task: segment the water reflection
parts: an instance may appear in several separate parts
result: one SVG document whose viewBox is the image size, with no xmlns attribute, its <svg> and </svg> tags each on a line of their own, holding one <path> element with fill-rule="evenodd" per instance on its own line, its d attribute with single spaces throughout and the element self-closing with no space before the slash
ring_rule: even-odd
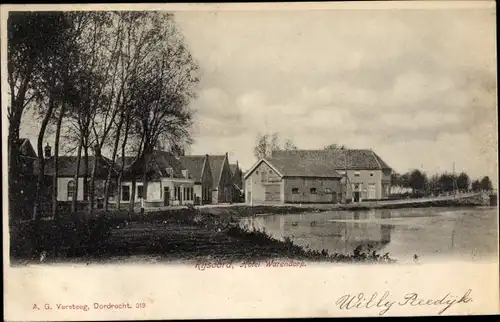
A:
<svg viewBox="0 0 500 322">
<path fill-rule="evenodd" d="M 297 244 L 319 250 L 326 249 L 330 252 L 345 253 L 352 253 L 357 246 L 370 244 L 380 253 L 388 252 L 397 258 L 403 258 L 412 259 L 416 253 L 420 258 L 434 256 L 464 256 L 473 259 L 483 256 L 496 256 L 498 242 L 496 229 L 498 216 L 495 208 L 482 209 L 478 208 L 468 209 L 427 208 L 421 209 L 379 210 L 348 212 L 331 212 L 264 216 L 247 218 L 242 219 L 241 225 L 253 229 L 263 230 L 280 239 L 288 236 Z"/>
</svg>

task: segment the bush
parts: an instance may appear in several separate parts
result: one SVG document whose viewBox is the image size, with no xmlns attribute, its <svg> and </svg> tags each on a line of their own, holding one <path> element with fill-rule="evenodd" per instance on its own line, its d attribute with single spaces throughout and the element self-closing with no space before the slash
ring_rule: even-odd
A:
<svg viewBox="0 0 500 322">
<path fill-rule="evenodd" d="M 38 222 L 32 221 L 13 223 L 10 229 L 10 240 L 11 258 L 16 259 L 37 260 L 42 252 L 46 253 L 47 257 L 58 256 L 76 257 L 77 256 L 98 254 L 101 248 L 110 236 L 113 223 L 110 216 L 102 215 L 89 219 L 82 216 L 74 215 L 67 218 L 61 219 L 59 223 L 53 220 L 43 220 Z"/>
</svg>

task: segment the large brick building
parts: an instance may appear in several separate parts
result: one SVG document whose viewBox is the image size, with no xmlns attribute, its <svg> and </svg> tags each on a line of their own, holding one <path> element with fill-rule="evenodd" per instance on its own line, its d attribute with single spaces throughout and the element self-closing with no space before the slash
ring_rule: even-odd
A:
<svg viewBox="0 0 500 322">
<path fill-rule="evenodd" d="M 326 162 L 312 158 L 306 155 L 294 154 L 290 155 L 284 155 L 266 159 L 261 159 L 249 170 L 245 176 L 245 199 L 247 204 L 272 204 L 295 203 L 334 203 L 338 202 L 341 196 L 341 175 L 336 171 Z"/>
<path fill-rule="evenodd" d="M 272 159 L 287 158 L 294 157 L 298 159 L 306 158 L 304 159 L 316 160 L 317 164 L 327 165 L 332 169 L 336 170 L 342 177 L 343 193 L 342 198 L 354 201 L 355 202 L 365 200 L 376 200 L 385 199 L 389 197 L 391 189 L 391 167 L 385 162 L 371 149 L 330 149 L 328 150 L 307 150 L 275 151 L 272 155 Z"/>
</svg>

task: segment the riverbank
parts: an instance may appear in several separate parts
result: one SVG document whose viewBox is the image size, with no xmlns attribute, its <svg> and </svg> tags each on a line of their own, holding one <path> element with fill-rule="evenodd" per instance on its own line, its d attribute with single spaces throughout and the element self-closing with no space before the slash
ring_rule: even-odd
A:
<svg viewBox="0 0 500 322">
<path fill-rule="evenodd" d="M 458 199 L 451 199 L 441 200 L 436 198 L 424 201 L 416 199 L 412 200 L 378 201 L 347 204 L 298 204 L 276 205 L 253 205 L 239 204 L 219 206 L 204 207 L 196 208 L 200 212 L 224 217 L 228 216 L 237 217 L 247 217 L 261 215 L 290 214 L 303 213 L 333 211 L 362 211 L 380 209 L 394 209 L 417 208 L 444 207 L 477 207 L 488 206 L 488 203 L 482 203 L 475 201 L 466 201 Z"/>
<path fill-rule="evenodd" d="M 11 264 L 20 265 L 42 263 L 109 263 L 118 262 L 123 263 L 125 258 L 137 258 L 152 259 L 156 262 L 181 261 L 189 262 L 198 261 L 244 261 L 289 260 L 324 262 L 366 262 L 389 263 L 395 261 L 386 254 L 377 254 L 370 245 L 360 244 L 358 248 L 350 254 L 329 253 L 325 250 L 312 250 L 294 244 L 290 239 L 278 240 L 263 231 L 243 229 L 231 216 L 214 215 L 190 209 L 174 212 L 160 212 L 144 216 L 122 217 L 109 215 L 101 215 L 89 221 L 82 220 L 78 217 L 64 221 L 59 228 L 51 221 L 44 221 L 37 229 L 27 222 L 11 227 Z"/>
</svg>

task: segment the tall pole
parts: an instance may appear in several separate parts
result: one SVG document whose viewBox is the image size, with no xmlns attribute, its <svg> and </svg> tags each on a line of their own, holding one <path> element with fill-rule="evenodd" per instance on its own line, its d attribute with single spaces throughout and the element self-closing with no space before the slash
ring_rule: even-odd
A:
<svg viewBox="0 0 500 322">
<path fill-rule="evenodd" d="M 347 171 L 348 166 L 347 155 L 348 152 L 347 149 L 344 149 L 345 155 L 344 166 L 346 167 L 344 168 L 345 174 L 345 202 L 347 205 L 348 195 L 348 183 L 349 181 Z"/>
<path fill-rule="evenodd" d="M 455 161 L 453 161 L 453 192 L 454 196 L 456 196 L 458 188 L 456 176 L 455 171 Z"/>
</svg>

